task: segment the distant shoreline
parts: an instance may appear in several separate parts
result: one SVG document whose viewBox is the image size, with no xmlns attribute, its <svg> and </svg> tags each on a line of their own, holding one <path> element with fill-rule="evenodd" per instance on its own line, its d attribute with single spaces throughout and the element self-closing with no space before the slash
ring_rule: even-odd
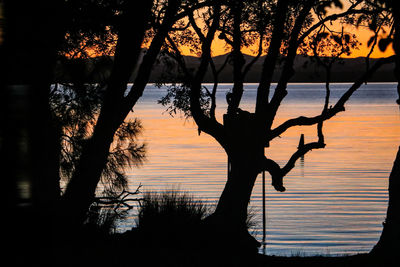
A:
<svg viewBox="0 0 400 267">
<path fill-rule="evenodd" d="M 349 83 L 353 82 L 366 73 L 366 58 L 358 57 L 356 58 L 344 58 L 332 65 L 331 74 L 331 83 Z M 326 79 L 325 69 L 317 64 L 313 58 L 304 56 L 297 56 L 293 67 L 295 72 L 289 83 L 325 83 Z M 83 73 L 82 75 L 87 82 L 95 82 L 102 81 L 109 76 L 112 68 L 113 57 L 99 57 L 87 59 L 84 63 L 84 67 L 80 66 L 83 72 L 87 71 L 87 74 Z M 149 78 L 149 83 L 155 83 L 162 82 L 169 83 L 175 81 L 178 76 L 182 75 L 172 59 L 164 56 L 160 56 L 158 63 L 153 66 L 152 72 Z M 368 80 L 368 82 L 381 83 L 389 83 L 397 81 L 394 75 L 394 63 L 384 65 L 375 72 Z M 69 82 L 71 79 L 71 74 L 74 70 L 74 64 L 65 65 L 59 61 L 55 71 L 55 82 Z M 258 83 L 261 77 L 264 60 L 264 56 L 258 59 L 246 76 L 244 80 L 245 83 Z M 218 80 L 220 84 L 233 82 L 233 67 L 228 62 L 218 76 Z M 191 56 L 184 56 L 185 63 L 188 69 L 196 70 L 199 64 L 199 59 Z M 221 68 L 226 60 L 227 54 L 213 57 L 214 64 L 217 69 Z M 282 64 L 276 66 L 274 74 L 272 78 L 272 82 L 278 82 L 283 69 Z M 202 83 L 214 83 L 214 78 L 210 69 L 207 70 Z M 137 70 L 135 70 L 128 81 L 131 83 L 135 80 Z M 244 55 L 245 61 L 250 62 L 255 58 L 248 55 Z M 370 66 L 380 59 L 372 57 L 369 61 Z M 90 73 L 95 67 L 101 71 L 96 74 Z"/>
</svg>

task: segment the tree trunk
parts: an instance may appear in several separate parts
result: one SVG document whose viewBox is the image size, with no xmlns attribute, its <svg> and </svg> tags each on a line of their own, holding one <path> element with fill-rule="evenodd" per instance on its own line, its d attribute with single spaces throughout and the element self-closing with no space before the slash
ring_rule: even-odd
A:
<svg viewBox="0 0 400 267">
<path fill-rule="evenodd" d="M 213 228 L 210 232 L 215 236 L 211 237 L 223 244 L 218 247 L 233 251 L 237 250 L 238 253 L 256 253 L 260 244 L 256 239 L 249 234 L 247 225 L 248 213 L 248 207 L 253 187 L 258 174 L 257 167 L 254 160 L 254 153 L 248 153 L 250 150 L 242 152 L 244 153 L 229 156 L 229 165 L 228 178 L 223 191 L 219 199 L 215 212 L 204 221 Z"/>
<path fill-rule="evenodd" d="M 98 183 L 101 179 L 101 175 L 106 164 L 110 147 L 113 141 L 114 135 L 135 103 L 127 103 L 127 99 L 124 96 L 129 79 L 138 63 L 142 42 L 148 27 L 148 23 L 152 10 L 153 1 L 145 0 L 139 8 L 134 1 L 127 1 L 124 11 L 124 15 L 119 26 L 118 38 L 113 67 L 110 79 L 107 86 L 107 93 L 98 118 L 92 137 L 87 142 L 83 148 L 78 164 L 63 196 L 62 206 L 63 213 L 60 218 L 67 221 L 74 226 L 78 227 L 83 223 L 86 218 L 86 214 L 93 201 Z M 159 37 L 160 41 L 159 47 L 153 61 L 147 61 L 144 58 L 142 64 L 147 63 L 149 66 L 143 75 L 143 90 L 151 71 L 151 67 L 162 45 L 163 39 Z M 145 57 L 149 55 L 149 50 Z"/>
<path fill-rule="evenodd" d="M 114 133 L 118 128 L 122 121 L 110 118 L 112 112 L 107 112 L 103 111 L 99 118 L 92 137 L 87 142 L 84 146 L 76 169 L 67 187 L 62 200 L 61 219 L 69 222 L 67 223 L 74 227 L 79 227 L 85 220 L 88 209 L 95 197 L 96 189 L 108 157 L 110 147 L 113 141 Z"/>
<path fill-rule="evenodd" d="M 247 210 L 251 195 L 258 173 L 254 162 L 250 162 L 251 155 L 245 152 L 240 155 L 230 156 L 229 161 L 230 168 L 227 181 L 218 203 L 215 213 L 223 215 L 227 219 L 236 227 L 242 228 L 246 228 L 247 214 Z"/>
<path fill-rule="evenodd" d="M 254 136 L 255 123 L 254 114 L 244 112 L 239 114 L 230 114 L 224 116 L 224 122 L 228 135 L 228 147 L 226 148 L 228 156 L 228 178 L 224 189 L 221 195 L 215 211 L 206 221 L 213 225 L 219 230 L 218 234 L 221 234 L 222 242 L 226 244 L 235 244 L 245 250 L 255 252 L 260 245 L 249 233 L 247 228 L 248 210 L 251 195 L 257 176 L 260 171 L 261 162 L 264 157 L 264 147 L 256 136 Z"/>
<path fill-rule="evenodd" d="M 396 256 L 399 251 L 400 243 L 400 146 L 389 178 L 389 200 L 386 219 L 383 224 L 384 226 L 380 239 L 371 252 L 373 254 L 379 254 L 387 256 Z"/>
</svg>

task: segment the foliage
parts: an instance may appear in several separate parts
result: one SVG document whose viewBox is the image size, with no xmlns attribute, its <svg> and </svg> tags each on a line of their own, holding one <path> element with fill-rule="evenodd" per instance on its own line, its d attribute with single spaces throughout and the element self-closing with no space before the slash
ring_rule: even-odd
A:
<svg viewBox="0 0 400 267">
<path fill-rule="evenodd" d="M 123 13 L 123 6 L 125 1 L 111 0 L 103 1 L 83 0 L 68 0 L 65 4 L 66 13 L 73 14 L 70 19 L 66 24 L 66 31 L 64 43 L 59 52 L 60 55 L 70 58 L 88 58 L 99 55 L 110 54 L 114 52 L 116 41 L 116 34 L 119 23 L 121 13 Z"/>
<path fill-rule="evenodd" d="M 167 86 L 167 94 L 157 102 L 165 107 L 166 107 L 166 111 L 172 116 L 173 116 L 180 112 L 185 118 L 191 117 L 190 104 L 190 87 L 184 84 L 173 83 L 173 84 Z M 207 88 L 204 85 L 201 92 L 200 103 L 202 109 L 204 113 L 209 113 L 210 103 L 210 94 Z"/>
<path fill-rule="evenodd" d="M 87 217 L 85 224 L 84 222 L 85 227 L 93 231 L 100 232 L 106 234 L 111 234 L 116 232 L 116 224 L 121 217 L 121 214 L 115 212 L 114 208 L 110 207 L 105 207 L 95 204 L 90 207 Z M 126 216 L 126 213 L 123 215 Z"/>
<path fill-rule="evenodd" d="M 209 209 L 202 201 L 196 200 L 186 192 L 181 192 L 177 190 L 167 190 L 159 193 L 153 192 L 146 192 L 140 204 L 137 222 L 138 229 L 149 229 L 161 231 L 167 230 L 172 228 L 177 229 L 181 227 L 189 227 L 199 223 L 205 216 L 209 214 Z"/>
<path fill-rule="evenodd" d="M 394 31 L 394 19 L 393 14 L 394 4 L 393 6 L 394 1 L 380 0 L 368 0 L 363 2 L 363 8 L 364 12 L 360 14 L 354 14 L 346 18 L 346 23 L 352 24 L 358 27 L 365 27 L 369 29 L 372 34 L 367 43 L 367 45 L 371 50 L 370 55 L 377 44 L 380 51 L 386 51 L 388 47 L 393 41 L 395 32 Z"/>
<path fill-rule="evenodd" d="M 114 63 L 112 58 L 114 54 L 119 30 L 123 22 L 123 17 L 127 1 L 112 0 L 108 1 L 98 1 L 86 0 L 82 1 L 70 0 L 64 4 L 69 14 L 74 14 L 66 24 L 66 32 L 63 44 L 60 48 L 56 73 L 56 83 L 50 95 L 50 101 L 54 117 L 60 129 L 61 141 L 60 170 L 62 179 L 67 183 L 75 171 L 85 145 L 92 135 L 96 127 L 97 121 L 105 98 L 110 75 L 110 67 Z M 121 191 L 127 189 L 127 183 L 124 171 L 127 167 L 140 166 L 145 158 L 145 145 L 139 142 L 138 138 L 142 130 L 142 125 L 138 119 L 131 119 L 122 123 L 116 132 L 100 181 L 102 182 L 103 194 L 110 196 L 118 195 Z"/>
<path fill-rule="evenodd" d="M 103 98 L 103 86 L 94 84 L 80 84 L 76 83 L 72 84 L 55 85 L 52 92 L 51 99 L 51 105 L 58 124 L 61 129 L 61 143 L 62 147 L 60 165 L 62 178 L 67 182 L 74 172 L 82 150 L 85 144 L 92 134 Z M 124 170 L 128 167 L 138 166 L 142 164 L 145 158 L 145 145 L 138 142 L 138 138 L 142 130 L 141 122 L 137 119 L 133 119 L 122 124 L 117 131 L 101 179 L 103 186 L 105 195 L 112 195 L 117 193 L 122 190 L 127 188 L 126 176 L 124 174 Z"/>
</svg>

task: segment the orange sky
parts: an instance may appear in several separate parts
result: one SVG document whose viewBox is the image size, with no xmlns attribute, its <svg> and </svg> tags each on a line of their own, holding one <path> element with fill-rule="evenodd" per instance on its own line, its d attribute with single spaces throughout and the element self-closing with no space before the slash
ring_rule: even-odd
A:
<svg viewBox="0 0 400 267">
<path fill-rule="evenodd" d="M 358 50 L 353 50 L 350 57 L 364 57 L 368 55 L 369 51 L 369 47 L 366 45 L 369 39 L 372 35 L 372 32 L 367 29 L 357 29 L 354 27 L 350 27 L 352 28 L 348 28 L 348 31 L 357 34 L 358 39 L 361 44 Z M 225 49 L 225 43 L 221 40 L 216 38 L 213 43 L 212 50 L 212 55 L 215 56 L 221 55 L 227 53 Z M 394 54 L 391 44 L 386 51 L 382 52 L 376 47 L 374 51 L 371 55 L 371 58 L 377 58 L 390 56 Z M 195 54 L 191 53 L 187 47 L 181 47 L 183 55 L 190 55 L 195 56 Z M 245 48 L 241 51 L 246 54 L 253 54 L 250 48 Z"/>
<path fill-rule="evenodd" d="M 367 43 L 370 38 L 374 33 L 367 28 L 363 27 L 356 28 L 356 27 L 348 25 L 344 28 L 347 32 L 356 34 L 358 40 L 361 44 L 358 50 L 353 50 L 351 56 L 347 57 L 364 57 L 368 55 L 369 51 L 369 47 L 367 47 Z M 221 55 L 227 53 L 225 49 L 225 42 L 217 38 L 215 38 L 213 42 L 212 49 L 212 55 L 215 56 Z M 394 52 L 391 45 L 390 45 L 385 52 L 381 52 L 377 46 L 374 51 L 371 55 L 371 58 L 377 58 L 390 56 L 394 54 Z M 327 14 L 340 13 L 342 12 L 351 5 L 345 0 L 343 2 L 344 6 L 343 10 L 336 8 L 334 8 Z M 181 47 L 183 55 L 188 55 L 197 56 L 190 52 L 188 48 L 184 47 Z M 254 55 L 254 52 L 251 51 L 251 48 L 245 48 L 241 51 L 246 54 Z M 339 22 L 333 25 L 333 29 L 337 30 L 342 28 L 342 26 Z M 257 50 L 257 48 L 255 49 L 252 50 Z"/>
</svg>

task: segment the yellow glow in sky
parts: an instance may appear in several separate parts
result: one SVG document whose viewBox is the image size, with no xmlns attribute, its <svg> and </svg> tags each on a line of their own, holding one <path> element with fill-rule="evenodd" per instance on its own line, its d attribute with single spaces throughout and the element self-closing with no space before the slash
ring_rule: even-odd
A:
<svg viewBox="0 0 400 267">
<path fill-rule="evenodd" d="M 357 35 L 358 40 L 361 44 L 357 49 L 353 50 L 351 56 L 343 56 L 346 57 L 354 58 L 357 57 L 366 57 L 370 51 L 370 47 L 367 46 L 367 43 L 371 36 L 373 36 L 373 32 L 367 28 L 361 26 L 357 28 L 353 26 L 348 25 L 343 25 L 337 22 L 332 24 L 332 29 L 336 31 L 340 31 L 343 26 L 344 26 L 344 31 Z M 228 53 L 226 49 L 226 43 L 218 38 L 215 38 L 213 42 L 212 49 L 212 56 L 216 56 L 221 55 Z M 393 55 L 394 53 L 392 46 L 390 45 L 385 52 L 380 51 L 377 45 L 370 57 L 375 58 L 387 57 Z M 344 7 L 343 9 L 336 8 L 332 8 L 328 14 L 340 13 L 346 10 L 351 4 L 347 1 L 343 1 Z M 257 47 L 252 47 L 248 48 L 243 48 L 242 53 L 250 55 L 255 55 L 255 51 L 257 51 Z M 181 47 L 182 54 L 185 55 L 196 56 L 196 54 L 192 53 L 189 48 L 185 47 Z"/>
<path fill-rule="evenodd" d="M 364 29 L 365 30 L 359 29 L 352 29 L 351 33 L 352 32 L 357 35 L 358 39 L 361 44 L 357 50 L 353 50 L 350 58 L 361 57 L 365 57 L 368 55 L 370 48 L 366 46 L 368 41 L 372 35 L 371 31 Z M 212 56 L 216 56 L 225 54 L 229 51 L 226 51 L 225 43 L 221 40 L 216 38 L 213 42 L 212 49 Z M 394 53 L 392 46 L 390 45 L 385 52 L 381 52 L 378 47 L 375 47 L 374 51 L 371 55 L 371 58 L 376 58 L 387 57 L 393 55 Z M 189 48 L 185 47 L 181 47 L 182 53 L 184 55 L 196 56 L 195 54 L 190 52 Z M 243 48 L 242 53 L 250 55 L 254 55 L 254 48 Z"/>
</svg>

